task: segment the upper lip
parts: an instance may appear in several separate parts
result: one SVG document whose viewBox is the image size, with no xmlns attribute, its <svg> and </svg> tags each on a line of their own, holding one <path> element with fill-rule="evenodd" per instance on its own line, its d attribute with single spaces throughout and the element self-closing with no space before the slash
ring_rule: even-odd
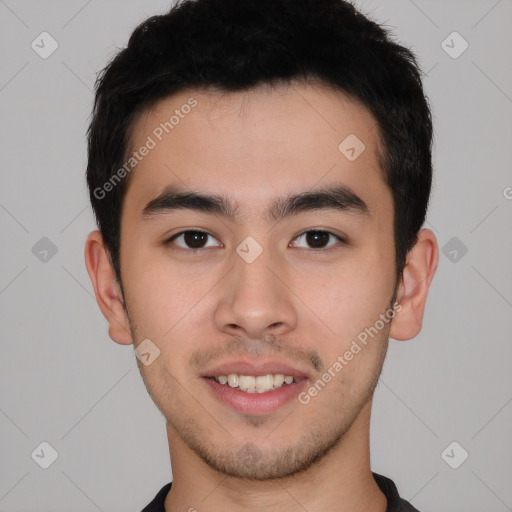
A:
<svg viewBox="0 0 512 512">
<path fill-rule="evenodd" d="M 305 371 L 286 363 L 273 360 L 260 360 L 256 361 L 242 360 L 226 362 L 211 367 L 201 373 L 201 377 L 217 377 L 215 376 L 235 374 L 253 376 L 260 376 L 272 374 L 282 374 L 286 376 L 291 376 L 295 378 L 309 378 L 309 374 Z"/>
</svg>

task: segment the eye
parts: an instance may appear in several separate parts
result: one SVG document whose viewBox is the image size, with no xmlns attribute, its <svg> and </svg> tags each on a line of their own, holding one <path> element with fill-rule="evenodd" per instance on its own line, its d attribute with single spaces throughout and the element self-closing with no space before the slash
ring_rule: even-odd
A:
<svg viewBox="0 0 512 512">
<path fill-rule="evenodd" d="M 329 237 L 333 237 L 340 242 L 345 243 L 345 241 L 343 238 L 328 231 L 320 230 L 309 230 L 296 237 L 294 240 L 304 239 L 304 241 L 312 247 L 305 247 L 307 248 L 320 249 L 330 248 L 333 244 L 328 245 Z"/>
<path fill-rule="evenodd" d="M 216 244 L 210 245 L 205 245 L 209 237 L 215 240 L 213 236 L 208 233 L 204 231 L 194 230 L 189 230 L 178 233 L 174 235 L 169 239 L 165 243 L 166 245 L 172 242 L 182 249 L 187 249 L 198 250 L 213 246 Z M 180 243 L 176 243 L 176 241 L 182 239 L 182 242 L 186 245 L 181 245 Z"/>
</svg>

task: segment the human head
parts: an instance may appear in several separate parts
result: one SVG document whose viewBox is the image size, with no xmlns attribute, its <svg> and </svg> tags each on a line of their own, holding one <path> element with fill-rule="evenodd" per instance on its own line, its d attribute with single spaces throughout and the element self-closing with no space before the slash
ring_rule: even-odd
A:
<svg viewBox="0 0 512 512">
<path fill-rule="evenodd" d="M 103 238 L 92 232 L 86 246 L 86 261 L 100 307 L 109 321 L 111 338 L 122 344 L 135 343 L 137 351 L 148 338 L 161 354 L 151 365 L 138 364 L 148 391 L 167 420 L 169 442 L 175 458 L 203 463 L 230 476 L 265 480 L 293 475 L 338 449 L 345 434 L 352 431 L 352 452 L 365 459 L 370 403 L 386 353 L 388 334 L 406 340 L 419 332 L 428 287 L 436 263 L 435 236 L 419 232 L 430 189 L 430 117 L 412 54 L 385 39 L 382 31 L 344 2 L 255 2 L 201 0 L 179 4 L 169 17 L 153 17 L 134 32 L 127 49 L 117 56 L 100 78 L 90 137 L 89 179 L 94 204 L 105 208 L 104 222 L 121 249 L 116 255 L 100 220 Z M 286 395 L 325 375 L 347 353 L 337 379 L 313 401 L 286 404 L 271 413 L 242 412 L 223 407 L 208 388 L 223 371 L 249 376 L 292 373 L 298 380 L 269 398 Z M 329 250 L 292 249 L 284 242 L 304 236 L 298 231 L 324 223 L 339 231 L 340 242 Z M 176 126 L 153 147 L 120 182 L 103 187 L 135 149 L 149 146 L 151 134 L 175 115 Z M 198 225 L 203 227 L 203 238 L 217 238 L 223 244 L 196 251 L 179 247 L 174 238 Z M 353 162 L 337 148 L 349 133 L 361 139 L 367 147 Z M 250 234 L 263 252 L 248 262 L 236 248 Z M 349 354 L 352 340 L 372 332 L 371 342 Z M 338 187 L 339 195 L 318 193 L 322 185 Z M 396 291 L 401 310 L 398 318 L 391 312 Z M 410 252 L 397 250 L 408 232 Z M 116 284 L 124 284 L 122 308 Z M 117 155 L 106 168 L 102 157 Z M 271 226 L 269 221 L 275 213 L 282 220 Z M 118 268 L 106 264 L 106 252 Z M 408 255 L 398 287 L 398 273 Z M 243 390 L 236 399 L 248 402 Z"/>
<path fill-rule="evenodd" d="M 129 171 L 122 180 L 114 175 L 130 158 L 130 130 L 138 115 L 166 97 L 188 88 L 209 87 L 228 92 L 248 90 L 262 84 L 279 85 L 294 80 L 324 84 L 347 93 L 367 107 L 378 122 L 381 141 L 381 169 L 392 193 L 394 204 L 394 229 L 397 279 L 403 267 L 408 250 L 413 246 L 426 214 L 432 179 L 431 153 L 432 135 L 431 116 L 414 56 L 410 51 L 394 42 L 382 27 L 366 18 L 347 2 L 342 0 L 311 0 L 301 1 L 279 0 L 185 0 L 177 3 L 167 14 L 151 17 L 135 29 L 126 48 L 119 52 L 97 79 L 93 117 L 89 129 L 87 178 L 92 206 L 122 290 L 120 259 L 120 230 L 123 201 L 131 180 Z"/>
</svg>

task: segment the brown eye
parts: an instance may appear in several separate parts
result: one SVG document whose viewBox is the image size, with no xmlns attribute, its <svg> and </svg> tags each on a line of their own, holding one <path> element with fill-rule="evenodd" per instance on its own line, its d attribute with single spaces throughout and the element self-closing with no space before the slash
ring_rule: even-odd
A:
<svg viewBox="0 0 512 512">
<path fill-rule="evenodd" d="M 295 240 L 303 239 L 307 243 L 308 247 L 305 248 L 320 249 L 324 249 L 330 247 L 335 244 L 332 243 L 328 245 L 331 237 L 335 237 L 334 238 L 339 241 L 344 242 L 342 238 L 335 234 L 327 231 L 321 230 L 310 230 L 305 232 L 298 236 Z"/>
<path fill-rule="evenodd" d="M 320 231 L 311 231 L 306 234 L 306 239 L 307 243 L 311 245 L 314 248 L 322 248 L 328 244 L 330 235 L 328 233 Z"/>
<path fill-rule="evenodd" d="M 184 234 L 184 240 L 187 246 L 194 248 L 202 248 L 206 241 L 208 236 L 207 234 L 200 232 L 196 232 L 190 231 Z"/>
<path fill-rule="evenodd" d="M 205 245 L 210 237 L 215 240 L 213 236 L 206 232 L 197 230 L 190 230 L 178 233 L 169 239 L 168 243 L 172 242 L 184 249 L 188 249 L 197 250 L 202 249 L 207 247 L 211 247 L 211 245 Z M 182 239 L 182 244 L 175 242 L 180 239 Z"/>
</svg>

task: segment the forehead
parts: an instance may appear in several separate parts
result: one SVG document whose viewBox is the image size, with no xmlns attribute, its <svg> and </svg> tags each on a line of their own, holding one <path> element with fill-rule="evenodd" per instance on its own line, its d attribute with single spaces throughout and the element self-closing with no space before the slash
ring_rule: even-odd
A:
<svg viewBox="0 0 512 512">
<path fill-rule="evenodd" d="M 379 164 L 378 156 L 380 149 L 377 123 L 368 109 L 341 92 L 320 85 L 291 84 L 272 88 L 263 86 L 248 91 L 223 93 L 217 91 L 200 89 L 182 91 L 157 103 L 136 118 L 130 138 L 130 152 L 147 147 L 131 175 L 126 200 L 139 211 L 166 187 L 175 184 L 198 191 L 210 191 L 233 199 L 243 214 L 278 195 L 301 192 L 319 185 L 339 183 L 364 194 L 370 200 L 387 190 Z"/>
</svg>

